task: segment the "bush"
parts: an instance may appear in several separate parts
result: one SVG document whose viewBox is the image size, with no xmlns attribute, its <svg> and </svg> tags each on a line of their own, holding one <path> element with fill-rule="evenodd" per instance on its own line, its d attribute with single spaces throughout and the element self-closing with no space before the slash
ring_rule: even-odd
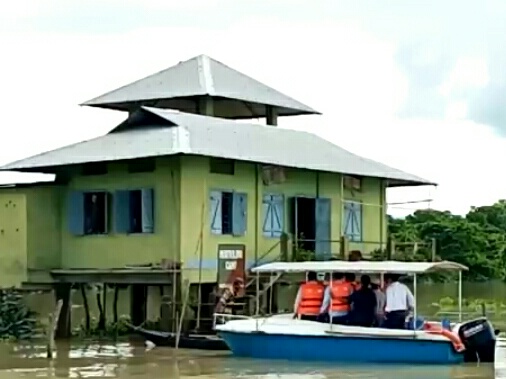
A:
<svg viewBox="0 0 506 379">
<path fill-rule="evenodd" d="M 28 340 L 35 337 L 36 333 L 36 313 L 29 310 L 25 304 L 22 295 L 14 289 L 5 289 L 0 291 L 0 339 L 7 340 Z"/>
</svg>

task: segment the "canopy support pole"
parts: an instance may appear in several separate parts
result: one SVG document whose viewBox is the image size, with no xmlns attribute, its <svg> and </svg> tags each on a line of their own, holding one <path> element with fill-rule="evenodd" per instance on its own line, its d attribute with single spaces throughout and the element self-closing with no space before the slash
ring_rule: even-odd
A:
<svg viewBox="0 0 506 379">
<path fill-rule="evenodd" d="M 459 322 L 462 322 L 462 306 L 463 301 L 462 294 L 463 290 L 462 275 L 462 270 L 459 270 L 459 274 L 458 293 L 458 300 L 459 318 Z"/>
<path fill-rule="evenodd" d="M 332 315 L 331 317 L 332 300 L 332 296 L 331 296 L 329 306 L 327 312 L 329 319 L 330 326 L 330 330 L 331 332 L 333 328 Z M 332 295 L 332 272 L 330 272 L 329 289 L 331 295 Z M 327 289 L 328 288 L 325 288 L 325 292 Z"/>
<path fill-rule="evenodd" d="M 416 320 L 417 322 L 417 276 L 418 275 L 414 274 L 414 282 L 413 286 L 414 292 L 414 297 L 413 324 L 413 329 L 415 332 L 417 328 L 416 324 L 417 324 Z"/>
<path fill-rule="evenodd" d="M 256 274 L 256 292 L 255 311 L 255 315 L 257 316 L 259 315 L 260 307 L 260 275 L 258 271 Z"/>
</svg>

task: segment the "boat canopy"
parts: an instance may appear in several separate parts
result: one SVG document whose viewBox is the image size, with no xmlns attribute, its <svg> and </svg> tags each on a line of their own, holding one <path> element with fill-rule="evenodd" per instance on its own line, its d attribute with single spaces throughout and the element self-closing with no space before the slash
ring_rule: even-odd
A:
<svg viewBox="0 0 506 379">
<path fill-rule="evenodd" d="M 448 261 L 432 262 L 413 262 L 391 261 L 356 261 L 352 262 L 346 261 L 308 261 L 306 262 L 275 262 L 262 265 L 252 268 L 251 272 L 260 273 L 295 273 L 312 271 L 319 272 L 345 272 L 375 274 L 395 273 L 396 274 L 420 274 L 441 271 L 467 271 L 468 267 L 455 262 Z"/>
</svg>

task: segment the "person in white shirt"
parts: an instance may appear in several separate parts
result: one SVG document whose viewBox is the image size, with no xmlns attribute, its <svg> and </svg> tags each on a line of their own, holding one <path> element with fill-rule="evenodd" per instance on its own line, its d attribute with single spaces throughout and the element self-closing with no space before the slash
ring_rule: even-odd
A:
<svg viewBox="0 0 506 379">
<path fill-rule="evenodd" d="M 409 311 L 414 310 L 414 298 L 412 293 L 408 287 L 404 284 L 399 282 L 400 275 L 392 274 L 385 275 L 385 279 L 387 286 L 385 293 L 386 297 L 385 316 L 383 327 L 391 329 L 405 329 L 405 321 Z"/>
</svg>

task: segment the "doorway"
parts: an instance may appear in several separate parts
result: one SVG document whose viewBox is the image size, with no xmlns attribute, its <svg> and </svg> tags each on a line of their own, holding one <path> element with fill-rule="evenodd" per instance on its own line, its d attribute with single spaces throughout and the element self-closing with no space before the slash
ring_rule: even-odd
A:
<svg viewBox="0 0 506 379">
<path fill-rule="evenodd" d="M 292 229 L 292 233 L 296 242 L 296 247 L 298 250 L 313 251 L 315 250 L 315 225 L 316 221 L 315 216 L 315 207 L 316 199 L 307 197 L 296 197 L 292 199 Z"/>
<path fill-rule="evenodd" d="M 332 255 L 331 248 L 331 210 L 330 199 L 324 198 L 298 197 L 291 198 L 289 211 L 290 219 L 290 231 L 294 240 L 294 250 L 299 251 L 314 252 L 314 259 L 319 260 L 325 260 L 330 259 Z"/>
</svg>

